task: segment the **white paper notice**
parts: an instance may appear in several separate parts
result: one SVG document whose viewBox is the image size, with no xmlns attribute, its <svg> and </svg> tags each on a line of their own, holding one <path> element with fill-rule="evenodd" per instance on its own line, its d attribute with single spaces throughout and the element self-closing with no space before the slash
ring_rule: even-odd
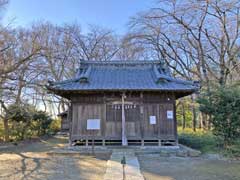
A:
<svg viewBox="0 0 240 180">
<path fill-rule="evenodd" d="M 150 123 L 151 124 L 156 124 L 156 116 L 151 116 L 149 117 Z"/>
<path fill-rule="evenodd" d="M 169 110 L 168 112 L 167 110 L 167 119 L 173 119 L 173 111 Z"/>
<path fill-rule="evenodd" d="M 100 128 L 100 119 L 88 119 L 87 122 L 87 130 L 99 130 Z"/>
</svg>

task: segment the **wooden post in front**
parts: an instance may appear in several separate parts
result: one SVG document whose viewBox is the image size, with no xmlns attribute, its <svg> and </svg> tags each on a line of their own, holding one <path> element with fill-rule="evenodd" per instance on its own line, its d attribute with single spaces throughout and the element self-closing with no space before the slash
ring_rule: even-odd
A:
<svg viewBox="0 0 240 180">
<path fill-rule="evenodd" d="M 92 154 L 94 157 L 95 153 L 95 130 L 92 130 Z"/>
<path fill-rule="evenodd" d="M 72 115 L 71 117 L 72 109 L 72 105 L 70 105 L 69 107 L 68 105 L 67 115 L 67 119 L 69 127 L 69 147 L 73 146 L 72 137 Z"/>
<path fill-rule="evenodd" d="M 125 112 L 124 103 L 125 93 L 123 93 L 122 96 L 122 146 L 127 146 L 126 129 L 125 116 Z"/>
</svg>

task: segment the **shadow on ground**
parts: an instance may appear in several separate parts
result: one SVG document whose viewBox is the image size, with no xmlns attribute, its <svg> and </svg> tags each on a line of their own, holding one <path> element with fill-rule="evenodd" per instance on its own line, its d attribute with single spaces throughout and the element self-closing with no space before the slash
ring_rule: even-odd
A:
<svg viewBox="0 0 240 180">
<path fill-rule="evenodd" d="M 53 180 L 73 180 L 77 179 L 84 180 L 102 180 L 106 169 L 106 163 L 109 158 L 109 154 L 96 154 L 96 156 L 84 155 L 78 154 L 52 155 L 48 154 L 48 152 L 60 147 L 67 145 L 67 138 L 55 137 L 47 140 L 42 140 L 39 142 L 30 143 L 26 144 L 21 144 L 18 146 L 10 146 L 9 148 L 1 149 L 0 154 L 0 180 L 40 180 L 44 179 Z"/>
<path fill-rule="evenodd" d="M 53 180 L 102 180 L 106 171 L 107 161 L 110 157 L 109 153 L 100 153 L 93 157 L 94 156 L 79 153 L 67 154 L 49 154 L 49 152 L 67 146 L 68 141 L 67 137 L 56 136 L 56 137 L 45 139 L 35 142 L 22 143 L 16 147 L 12 145 L 4 148 L 0 148 L 0 180 L 40 180 L 44 179 Z M 201 157 L 194 158 L 184 157 L 163 157 L 158 154 L 138 154 L 138 157 L 142 173 L 146 180 L 240 180 L 240 161 L 231 162 L 224 160 L 212 160 Z M 114 177 L 114 180 L 118 180 L 118 177 Z"/>
</svg>

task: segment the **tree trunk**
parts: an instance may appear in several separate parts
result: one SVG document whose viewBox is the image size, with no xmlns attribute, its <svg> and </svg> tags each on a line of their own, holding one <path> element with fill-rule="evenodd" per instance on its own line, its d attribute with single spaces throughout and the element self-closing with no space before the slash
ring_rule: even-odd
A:
<svg viewBox="0 0 240 180">
<path fill-rule="evenodd" d="M 199 115 L 199 129 L 202 129 L 203 127 L 203 114 L 201 112 Z"/>
<path fill-rule="evenodd" d="M 182 122 L 182 129 L 184 130 L 186 126 L 186 122 L 185 109 L 183 101 L 181 104 L 182 108 L 182 119 L 183 117 Z"/>
<path fill-rule="evenodd" d="M 191 102 L 192 106 L 191 104 L 192 108 L 192 126 L 194 133 L 196 130 L 196 126 L 197 122 L 196 115 L 196 109 L 194 103 L 194 99 L 193 95 L 191 96 L 192 104 Z"/>
<path fill-rule="evenodd" d="M 202 127 L 205 131 L 207 127 L 207 126 L 208 122 L 207 124 L 208 120 L 207 114 L 206 114 L 202 112 L 201 111 L 202 121 Z"/>
<path fill-rule="evenodd" d="M 65 112 L 66 110 L 63 98 L 62 97 L 60 102 L 61 104 L 62 111 Z"/>
<path fill-rule="evenodd" d="M 9 141 L 9 129 L 8 120 L 5 116 L 1 116 L 2 120 L 3 118 L 4 128 L 4 139 L 6 142 Z M 0 99 L 1 108 L 3 108 L 6 114 L 7 112 L 8 111 L 6 105 L 5 107 L 4 101 L 3 101 Z"/>
<path fill-rule="evenodd" d="M 25 69 L 19 77 L 18 87 L 17 94 L 15 102 L 17 105 L 20 105 L 21 101 L 21 97 L 23 88 L 24 88 L 25 84 L 23 80 L 24 80 L 24 77 Z"/>
<path fill-rule="evenodd" d="M 211 130 L 211 125 L 212 117 L 213 116 L 209 115 L 208 120 L 208 124 L 207 129 L 210 130 Z"/>
<path fill-rule="evenodd" d="M 8 119 L 4 118 L 3 117 L 4 127 L 4 138 L 5 142 L 8 142 L 9 140 L 9 130 Z"/>
</svg>

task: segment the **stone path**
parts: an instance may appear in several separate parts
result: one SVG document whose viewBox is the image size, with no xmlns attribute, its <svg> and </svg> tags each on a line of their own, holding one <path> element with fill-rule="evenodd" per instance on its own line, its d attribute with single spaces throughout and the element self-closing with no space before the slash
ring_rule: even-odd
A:
<svg viewBox="0 0 240 180">
<path fill-rule="evenodd" d="M 107 163 L 107 168 L 106 172 L 104 176 L 104 180 L 144 180 L 144 178 L 140 171 L 140 166 L 137 158 L 135 155 L 134 150 L 124 149 L 116 149 L 115 151 L 114 149 L 110 159 Z M 125 157 L 126 163 L 126 164 L 123 169 L 123 165 L 122 166 L 121 162 L 124 156 Z"/>
</svg>

